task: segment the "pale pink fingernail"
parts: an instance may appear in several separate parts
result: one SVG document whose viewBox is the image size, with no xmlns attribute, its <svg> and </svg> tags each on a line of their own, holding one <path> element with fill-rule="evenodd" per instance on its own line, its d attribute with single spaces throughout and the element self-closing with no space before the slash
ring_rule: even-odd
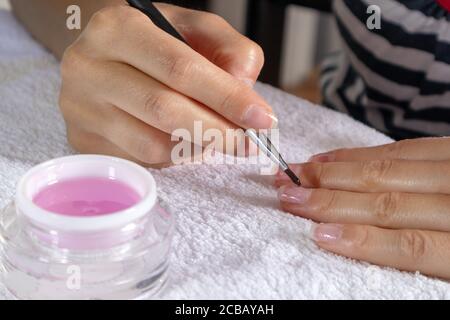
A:
<svg viewBox="0 0 450 320">
<path fill-rule="evenodd" d="M 278 196 L 279 200 L 282 202 L 294 204 L 302 204 L 306 203 L 309 199 L 311 195 L 312 191 L 310 189 L 306 189 L 301 187 L 293 186 L 284 186 L 279 189 Z"/>
<path fill-rule="evenodd" d="M 338 242 L 342 237 L 343 231 L 343 227 L 342 225 L 334 224 L 316 224 L 312 229 L 312 235 L 313 240 L 317 241 L 317 242 L 332 243 Z"/>
<path fill-rule="evenodd" d="M 282 170 L 280 169 L 275 176 L 275 182 L 280 183 L 288 182 L 292 180 L 286 175 L 286 173 Z M 291 170 L 298 176 L 299 174 L 298 170 L 299 171 L 297 167 L 291 166 Z"/>
<path fill-rule="evenodd" d="M 271 129 L 273 130 L 274 129 L 279 129 L 279 125 L 278 118 L 274 115 L 272 120 L 273 120 Z"/>
<path fill-rule="evenodd" d="M 277 125 L 278 121 L 276 117 L 270 112 L 265 107 L 257 105 L 250 105 L 247 109 L 242 120 L 246 127 L 256 129 L 269 129 Z"/>
<path fill-rule="evenodd" d="M 331 162 L 335 160 L 335 154 L 332 152 L 326 152 L 328 153 L 323 153 L 315 155 L 309 158 L 308 162 Z"/>
<path fill-rule="evenodd" d="M 280 182 L 285 181 L 287 181 L 291 179 L 280 169 L 280 171 L 279 169 L 275 176 L 275 180 Z"/>
</svg>

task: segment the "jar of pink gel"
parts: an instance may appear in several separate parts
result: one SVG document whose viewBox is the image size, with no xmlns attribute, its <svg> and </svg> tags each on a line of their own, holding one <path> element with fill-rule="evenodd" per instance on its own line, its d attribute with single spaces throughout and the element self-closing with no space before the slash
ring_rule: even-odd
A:
<svg viewBox="0 0 450 320">
<path fill-rule="evenodd" d="M 174 223 L 172 215 L 158 204 L 156 185 L 152 175 L 145 169 L 131 162 L 113 157 L 92 155 L 78 155 L 48 161 L 33 168 L 22 177 L 17 188 L 15 202 L 0 212 L 0 274 L 2 283 L 13 296 L 19 299 L 143 299 L 156 297 L 167 282 L 168 258 Z"/>
</svg>

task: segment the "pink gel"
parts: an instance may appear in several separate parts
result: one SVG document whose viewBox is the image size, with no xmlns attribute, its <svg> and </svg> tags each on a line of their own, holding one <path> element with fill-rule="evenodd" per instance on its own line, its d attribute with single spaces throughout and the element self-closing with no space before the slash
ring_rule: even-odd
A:
<svg viewBox="0 0 450 320">
<path fill-rule="evenodd" d="M 137 192 L 129 186 L 124 183 L 112 179 L 97 177 L 85 177 L 75 179 L 60 181 L 50 185 L 41 190 L 34 198 L 33 202 L 40 207 L 46 210 L 63 215 L 83 217 L 105 215 L 126 209 L 134 205 L 139 202 L 141 198 Z"/>
</svg>

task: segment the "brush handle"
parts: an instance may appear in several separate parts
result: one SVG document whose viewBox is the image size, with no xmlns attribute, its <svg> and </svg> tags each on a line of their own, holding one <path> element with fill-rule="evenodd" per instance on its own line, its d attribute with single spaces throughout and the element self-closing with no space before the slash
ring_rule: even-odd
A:
<svg viewBox="0 0 450 320">
<path fill-rule="evenodd" d="M 152 1 L 148 0 L 127 0 L 129 5 L 147 15 L 154 24 L 161 29 L 174 37 L 179 40 L 187 44 L 185 40 L 170 23 L 163 15 L 154 5 Z"/>
<path fill-rule="evenodd" d="M 288 164 L 284 160 L 270 140 L 266 135 L 262 133 L 258 133 L 253 129 L 246 129 L 245 133 L 257 146 L 260 149 L 275 163 L 284 171 L 288 169 Z"/>
</svg>

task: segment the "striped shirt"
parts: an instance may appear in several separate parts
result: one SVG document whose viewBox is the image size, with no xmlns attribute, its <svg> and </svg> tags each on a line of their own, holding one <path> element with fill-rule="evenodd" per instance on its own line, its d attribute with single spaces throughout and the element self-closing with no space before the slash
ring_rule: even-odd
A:
<svg viewBox="0 0 450 320">
<path fill-rule="evenodd" d="M 344 50 L 331 55 L 322 65 L 321 85 L 325 106 L 345 112 L 357 119 L 397 139 L 413 138 L 424 136 L 450 136 L 450 1 L 444 0 L 335 0 L 333 7 Z M 368 29 L 367 22 L 372 13 L 367 13 L 370 5 L 377 5 L 381 10 L 380 28 Z"/>
</svg>

